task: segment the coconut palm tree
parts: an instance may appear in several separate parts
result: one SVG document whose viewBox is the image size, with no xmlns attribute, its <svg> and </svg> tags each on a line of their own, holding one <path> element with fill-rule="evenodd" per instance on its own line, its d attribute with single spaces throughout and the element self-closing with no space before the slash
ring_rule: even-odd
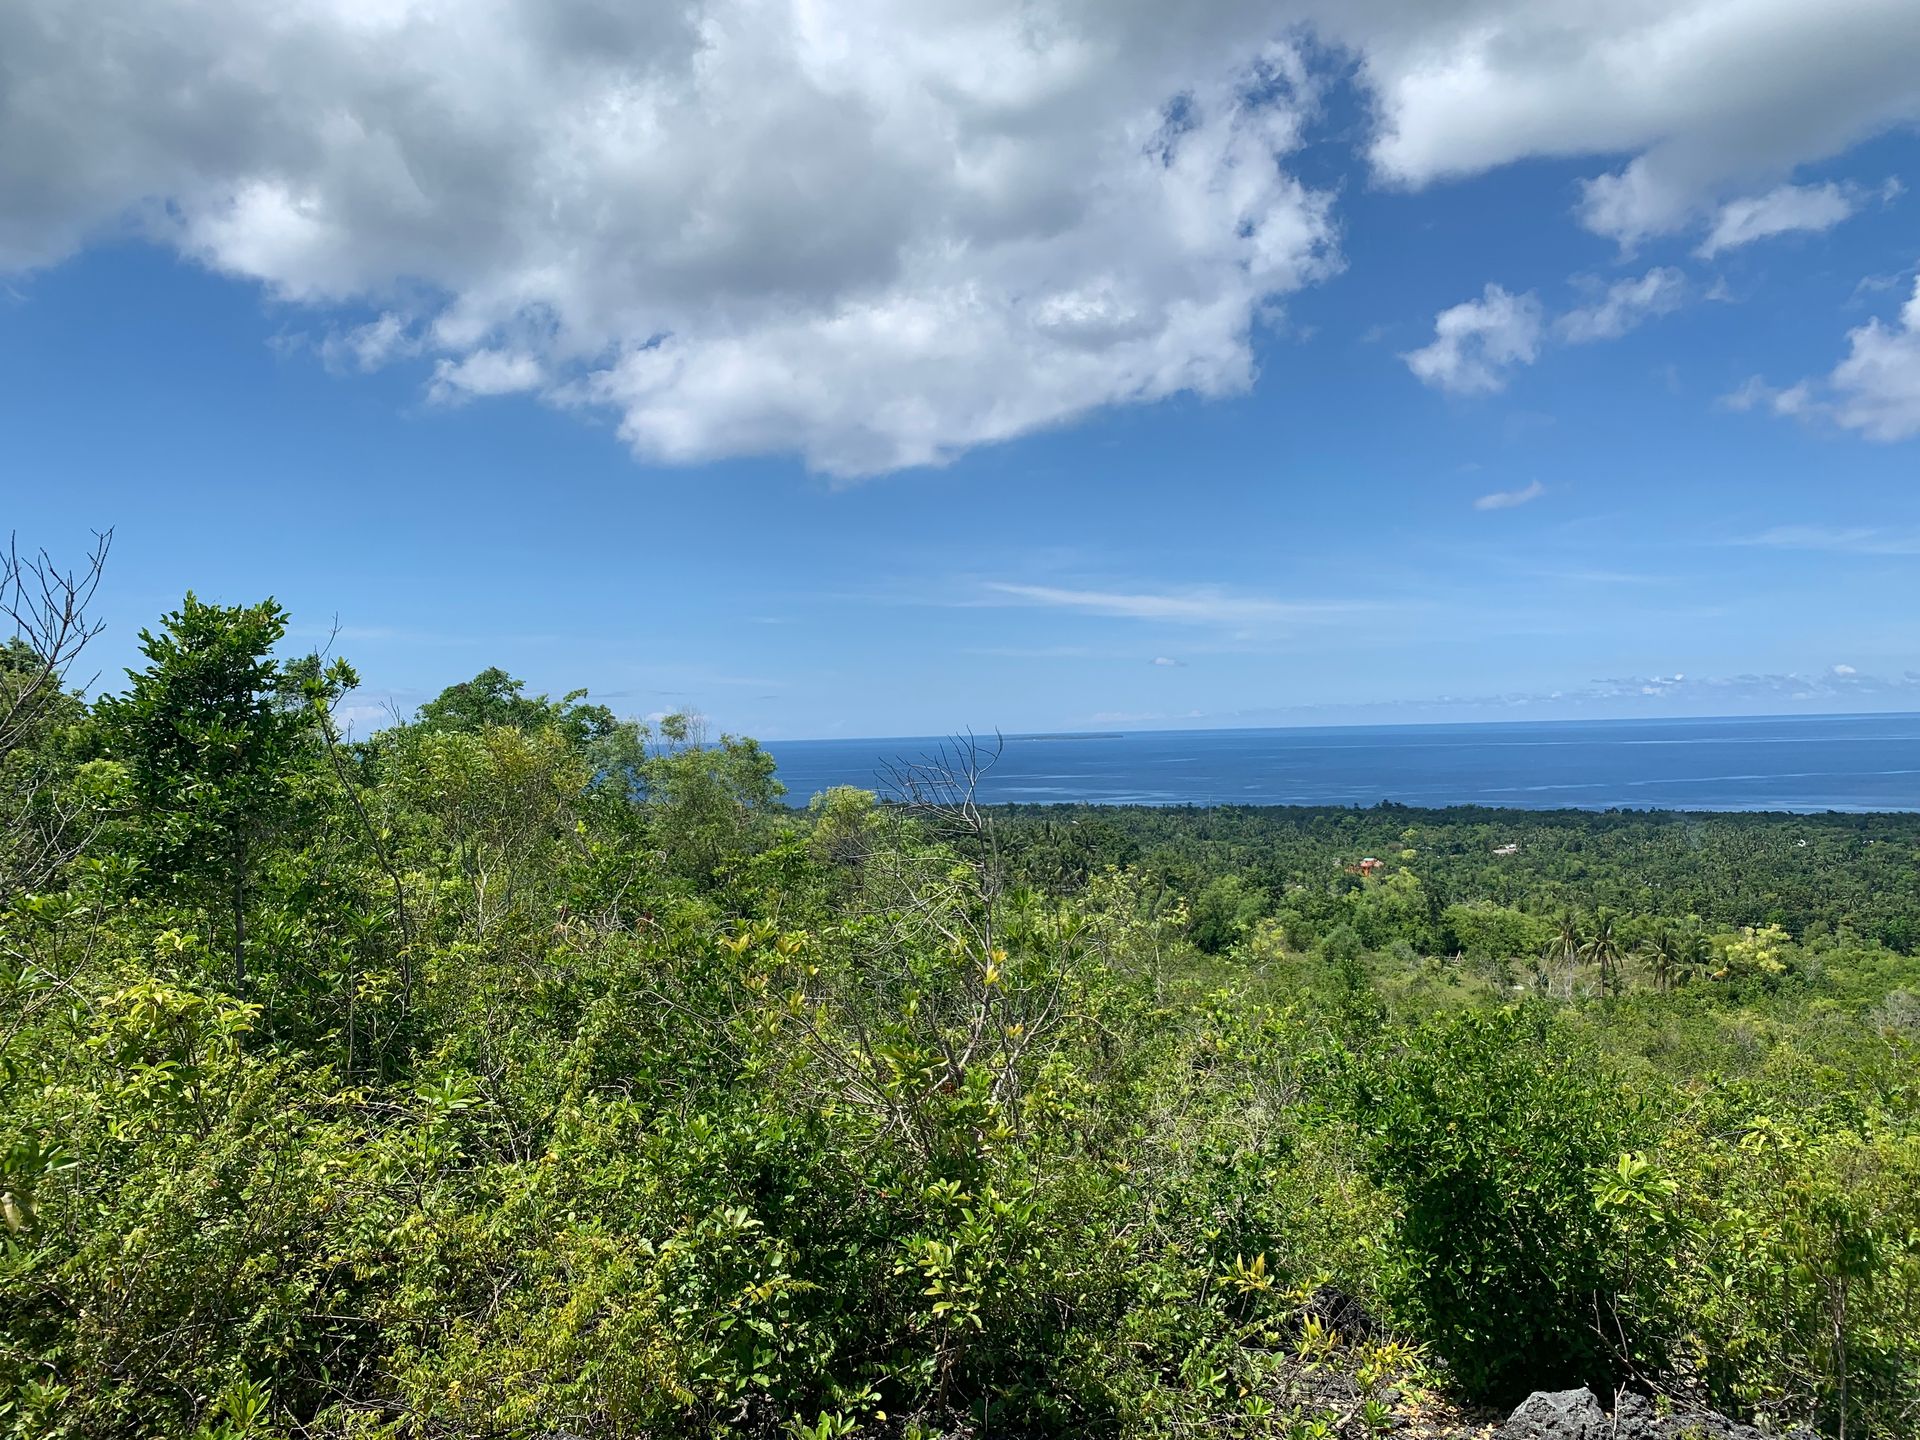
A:
<svg viewBox="0 0 1920 1440">
<path fill-rule="evenodd" d="M 1578 920 L 1571 909 L 1562 913 L 1554 939 L 1550 942 L 1547 959 L 1561 963 L 1564 976 L 1564 998 L 1572 1000 L 1574 968 L 1580 954 L 1583 942 Z"/>
<path fill-rule="evenodd" d="M 1685 982 L 1707 966 L 1712 957 L 1712 947 L 1706 935 L 1696 928 L 1689 928 L 1679 938 L 1679 952 L 1676 978 Z"/>
<path fill-rule="evenodd" d="M 1602 911 L 1596 915 L 1592 931 L 1580 951 L 1581 958 L 1598 967 L 1602 992 L 1610 993 L 1618 990 L 1623 977 L 1621 967 L 1625 954 L 1624 946 L 1616 932 L 1615 918 L 1610 912 Z"/>
<path fill-rule="evenodd" d="M 1671 927 L 1663 926 L 1640 948 L 1639 955 L 1647 965 L 1657 991 L 1664 994 L 1670 992 L 1675 977 L 1683 967 L 1685 942 Z"/>
</svg>

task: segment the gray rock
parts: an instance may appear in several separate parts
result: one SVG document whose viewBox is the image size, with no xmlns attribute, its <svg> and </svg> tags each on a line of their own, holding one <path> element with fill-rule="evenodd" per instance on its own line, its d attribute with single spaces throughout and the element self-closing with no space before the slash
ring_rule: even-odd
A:
<svg viewBox="0 0 1920 1440">
<path fill-rule="evenodd" d="M 1615 1413 L 1609 1418 L 1592 1392 L 1584 1388 L 1555 1392 L 1536 1392 L 1514 1410 L 1493 1440 L 1818 1440 L 1814 1433 L 1800 1426 L 1784 1437 L 1770 1437 L 1758 1429 L 1714 1412 L 1701 1410 L 1661 1416 L 1651 1398 L 1630 1391 L 1617 1395 Z"/>
<path fill-rule="evenodd" d="M 1660 1422 L 1655 1405 L 1648 1397 L 1634 1392 L 1621 1392 L 1617 1397 L 1611 1432 L 1616 1440 L 1660 1440 L 1661 1434 Z"/>
<path fill-rule="evenodd" d="M 1517 1407 L 1496 1434 L 1495 1440 L 1612 1440 L 1613 1430 L 1609 1418 L 1590 1389 L 1580 1388 L 1556 1392 L 1535 1392 Z"/>
<path fill-rule="evenodd" d="M 1380 1329 L 1378 1321 L 1363 1303 L 1332 1285 L 1323 1283 L 1314 1290 L 1301 1311 L 1301 1321 L 1312 1316 L 1328 1329 L 1337 1332 L 1349 1344 L 1370 1338 Z"/>
<path fill-rule="evenodd" d="M 1671 1415 L 1662 1420 L 1657 1431 L 1647 1432 L 1659 1440 L 1817 1440 L 1816 1433 L 1804 1426 L 1796 1427 L 1784 1435 L 1771 1437 L 1759 1429 L 1710 1411 L 1700 1411 Z"/>
</svg>

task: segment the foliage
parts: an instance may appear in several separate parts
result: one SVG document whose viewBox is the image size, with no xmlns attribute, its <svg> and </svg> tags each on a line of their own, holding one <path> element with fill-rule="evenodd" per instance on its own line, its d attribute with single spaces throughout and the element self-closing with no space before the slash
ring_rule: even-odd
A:
<svg viewBox="0 0 1920 1440">
<path fill-rule="evenodd" d="M 489 669 L 370 738 L 343 738 L 331 716 L 353 673 L 343 663 L 274 655 L 287 621 L 276 605 L 214 607 L 191 597 L 151 635 L 124 692 L 89 703 L 24 639 L 0 669 L 40 688 L 3 758 L 16 812 L 0 872 L 0 1436 L 403 1439 L 555 1436 L 1374 1435 L 1435 1404 L 1580 1379 L 1631 1382 L 1778 1424 L 1899 1435 L 1920 1423 L 1920 1179 L 1911 873 L 1919 827 L 1908 817 L 1495 817 L 1493 812 L 982 812 L 958 771 L 918 776 L 906 803 L 846 789 L 789 810 L 766 752 L 677 716 L 648 727 Z"/>
<path fill-rule="evenodd" d="M 1606 1291 L 1605 1261 L 1614 1241 L 1592 1194 L 1592 1175 L 1637 1136 L 1630 1097 L 1609 1086 L 1568 1048 L 1543 1010 L 1472 1013 L 1415 1029 L 1356 1065 L 1354 1107 L 1364 1130 L 1370 1173 L 1399 1203 L 1387 1288 L 1421 1334 L 1470 1391 L 1512 1404 L 1531 1390 L 1587 1383 L 1606 1390 L 1609 1365 L 1591 1320 Z"/>
</svg>

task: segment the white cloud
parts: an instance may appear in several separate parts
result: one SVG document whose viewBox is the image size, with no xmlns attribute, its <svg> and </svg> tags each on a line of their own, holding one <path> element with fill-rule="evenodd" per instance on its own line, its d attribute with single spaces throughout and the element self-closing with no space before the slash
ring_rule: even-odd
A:
<svg viewBox="0 0 1920 1440">
<path fill-rule="evenodd" d="M 1545 311 L 1534 293 L 1513 295 L 1498 284 L 1489 283 L 1480 298 L 1455 305 L 1436 315 L 1434 341 L 1401 357 L 1422 383 L 1458 394 L 1490 394 L 1504 389 L 1512 369 L 1536 361 L 1547 335 Z M 1642 276 L 1616 281 L 1592 302 L 1561 315 L 1552 328 L 1560 339 L 1575 344 L 1617 339 L 1650 318 L 1670 313 L 1685 302 L 1689 288 L 1685 275 L 1671 267 L 1655 267 Z"/>
<path fill-rule="evenodd" d="M 1281 17 L 1251 0 L 1212 0 L 1177 14 L 1141 3 L 1005 0 L 901 6 L 882 0 L 692 0 L 684 5 L 538 0 L 455 7 L 422 0 L 94 0 L 15 0 L 0 17 L 0 270 L 54 262 L 93 237 L 130 225 L 219 271 L 256 280 L 287 301 L 374 307 L 382 315 L 331 348 L 351 368 L 393 358 L 413 334 L 434 359 L 435 398 L 535 389 L 562 403 L 610 408 L 641 457 L 687 462 L 740 453 L 795 452 L 836 476 L 931 462 L 1112 404 L 1242 391 L 1254 377 L 1250 332 L 1274 301 L 1334 268 L 1330 202 L 1284 172 L 1314 95 Z"/>
<path fill-rule="evenodd" d="M 1744 411 L 1764 406 L 1776 415 L 1806 419 L 1823 418 L 1875 441 L 1894 442 L 1920 436 L 1920 280 L 1916 280 L 1911 294 L 1894 321 L 1875 318 L 1848 332 L 1849 352 L 1827 376 L 1777 390 L 1756 376 L 1721 401 L 1729 408 Z"/>
<path fill-rule="evenodd" d="M 1848 665 L 1833 665 L 1822 673 L 1773 672 L 1687 678 L 1684 674 L 1643 678 L 1627 677 L 1595 680 L 1583 692 L 1572 692 L 1569 698 L 1605 700 L 1636 696 L 1658 696 L 1707 705 L 1748 704 L 1784 700 L 1798 702 L 1844 699 L 1852 700 L 1886 698 L 1909 699 L 1920 690 L 1920 675 L 1910 672 L 1892 676 L 1865 674 Z"/>
<path fill-rule="evenodd" d="M 404 318 L 394 312 L 385 312 L 375 320 L 354 328 L 343 335 L 329 336 L 321 345 L 322 357 L 331 368 L 340 369 L 376 370 L 402 356 L 417 353 L 418 342 L 410 335 Z"/>
<path fill-rule="evenodd" d="M 1916 280 L 1914 289 L 1895 323 L 1887 324 L 1876 318 L 1849 332 L 1850 352 L 1827 379 L 1835 395 L 1832 415 L 1838 423 L 1877 441 L 1896 441 L 1920 435 L 1920 280 Z"/>
<path fill-rule="evenodd" d="M 1322 620 L 1371 608 L 1360 604 L 1337 602 L 1285 602 L 1263 597 L 1236 595 L 1216 587 L 1197 587 L 1176 591 L 1124 592 L 1043 586 L 1006 582 L 988 582 L 984 589 L 1001 602 L 1074 610 L 1109 617 L 1190 624 L 1266 624 Z"/>
<path fill-rule="evenodd" d="M 1531 363 L 1537 358 L 1543 325 L 1540 303 L 1532 293 L 1514 296 L 1495 283 L 1488 283 L 1480 300 L 1463 302 L 1440 312 L 1435 319 L 1435 340 L 1401 357 L 1422 383 L 1458 394 L 1487 394 L 1504 389 L 1507 372 L 1515 365 Z"/>
<path fill-rule="evenodd" d="M 1376 89 L 1382 125 L 1372 153 L 1382 173 L 1412 185 L 1480 171 L 1530 156 L 1634 155 L 1625 167 L 1587 182 L 1580 213 L 1590 228 L 1625 242 L 1686 227 L 1731 190 L 1785 176 L 1793 167 L 1837 153 L 1862 138 L 1920 115 L 1920 34 L 1910 0 L 1611 0 L 1603 5 L 1547 0 L 1465 0 L 1456 4 L 1348 4 L 1333 26 L 1364 52 L 1363 72 Z"/>
<path fill-rule="evenodd" d="M 1740 412 L 1763 408 L 1778 416 L 1802 416 L 1813 412 L 1816 405 L 1810 385 L 1804 382 L 1785 388 L 1771 387 L 1761 376 L 1752 376 L 1733 391 L 1721 397 L 1720 404 L 1725 408 Z"/>
<path fill-rule="evenodd" d="M 1851 216 L 1856 208 L 1852 196 L 1834 183 L 1815 185 L 1782 185 L 1762 195 L 1733 200 L 1720 207 L 1709 234 L 1695 252 L 1702 258 L 1712 258 L 1720 252 L 1784 233 L 1828 230 Z"/>
<path fill-rule="evenodd" d="M 283 0 L 11 0 L 0 17 L 0 271 L 54 263 L 97 237 L 135 232 L 324 313 L 336 363 L 356 369 L 420 352 L 433 361 L 435 393 L 471 392 L 459 367 L 483 355 L 525 357 L 554 401 L 613 410 L 638 454 L 667 461 L 789 451 L 836 475 L 930 462 L 1110 405 L 1243 390 L 1254 378 L 1250 333 L 1278 300 L 1336 268 L 1331 198 L 1285 172 L 1315 103 L 1301 33 L 1355 55 L 1378 123 L 1364 141 L 1376 175 L 1416 186 L 1533 157 L 1630 156 L 1584 188 L 1586 223 L 1624 241 L 1728 218 L 1722 207 L 1884 128 L 1920 117 L 1920 35 L 1909 0 L 1454 0 L 1199 0 L 1178 8 L 1136 0 L 694 0 L 672 5 L 593 0 Z M 1482 335 L 1435 351 L 1433 383 L 1497 389 L 1502 367 Z M 493 359 L 467 378 L 513 378 Z"/>
<path fill-rule="evenodd" d="M 443 359 L 436 365 L 430 396 L 441 403 L 456 403 L 464 399 L 526 392 L 540 388 L 544 378 L 539 361 L 531 355 L 521 352 L 485 349 L 472 352 L 458 360 Z"/>
<path fill-rule="evenodd" d="M 1163 656 L 1157 656 L 1152 659 L 1152 664 L 1157 667 L 1174 668 L 1184 668 L 1185 662 L 1173 657 Z"/>
<path fill-rule="evenodd" d="M 1754 535 L 1736 538 L 1726 543 L 1738 546 L 1870 555 L 1920 555 L 1920 533 L 1895 531 L 1876 527 L 1845 527 L 1797 524 L 1776 526 Z"/>
<path fill-rule="evenodd" d="M 1568 312 L 1557 321 L 1560 334 L 1572 344 L 1618 338 L 1648 319 L 1672 312 L 1684 302 L 1688 287 L 1683 273 L 1671 267 L 1656 267 L 1637 279 L 1624 279 L 1613 284 L 1597 303 Z"/>
<path fill-rule="evenodd" d="M 1908 710 L 1920 695 L 1920 674 L 1911 671 L 1880 676 L 1838 666 L 1806 673 L 1786 672 L 1698 675 L 1679 672 L 1594 679 L 1550 690 L 1440 695 L 1412 701 L 1308 704 L 1215 714 L 1215 722 L 1239 724 L 1312 723 L 1314 717 L 1338 716 L 1342 724 L 1372 718 L 1384 721 L 1414 713 L 1456 716 L 1478 711 L 1492 718 L 1502 712 L 1556 712 L 1587 715 L 1783 713 L 1783 706 L 1843 702 L 1849 707 Z"/>
<path fill-rule="evenodd" d="M 1536 478 L 1523 488 L 1510 491 L 1494 492 L 1482 495 L 1473 502 L 1475 510 L 1488 511 L 1513 508 L 1524 505 L 1538 498 L 1545 493 L 1545 486 Z"/>
</svg>

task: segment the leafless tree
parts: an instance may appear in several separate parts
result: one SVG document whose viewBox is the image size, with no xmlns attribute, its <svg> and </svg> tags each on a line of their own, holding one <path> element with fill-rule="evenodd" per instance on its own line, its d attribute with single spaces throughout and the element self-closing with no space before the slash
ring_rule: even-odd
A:
<svg viewBox="0 0 1920 1440">
<path fill-rule="evenodd" d="M 0 652 L 0 878 L 0 891 L 35 883 L 81 848 L 88 832 L 84 807 L 67 806 L 50 790 L 45 773 L 23 752 L 60 696 L 73 687 L 73 672 L 86 647 L 100 632 L 104 623 L 90 611 L 105 569 L 112 538 L 112 531 L 99 532 L 81 565 L 63 569 L 44 549 L 24 554 L 14 536 L 0 555 L 0 619 L 12 629 Z"/>
<path fill-rule="evenodd" d="M 993 827 L 978 798 L 983 780 L 1004 754 L 1004 738 L 996 731 L 991 745 L 969 731 L 948 738 L 934 750 L 912 758 L 898 757 L 883 764 L 879 771 L 884 796 L 919 820 L 931 835 L 956 847 L 973 859 L 984 862 L 998 860 Z"/>
<path fill-rule="evenodd" d="M 1004 739 L 997 731 L 990 742 L 968 732 L 951 737 L 929 753 L 894 759 L 881 767 L 879 777 L 892 814 L 935 843 L 931 848 L 897 832 L 879 845 L 867 873 L 868 890 L 886 922 L 873 933 L 856 965 L 874 987 L 868 1001 L 886 1013 L 896 986 L 904 991 L 913 953 L 944 952 L 954 957 L 946 985 L 919 994 L 916 1004 L 926 1043 L 941 1060 L 928 1083 L 935 1089 L 957 1089 L 977 1063 L 991 1066 L 993 1099 L 1010 1106 L 1019 1098 L 1021 1055 L 1051 1041 L 1066 1000 L 1057 970 L 1025 963 L 1021 954 L 1035 944 L 1078 945 L 1079 928 L 1059 934 L 1050 916 L 1036 929 L 1029 896 L 1010 895 L 995 827 L 981 797 L 982 781 L 1004 754 Z M 860 1051 L 872 1049 L 859 1006 L 847 1018 Z"/>
<path fill-rule="evenodd" d="M 112 531 L 96 533 L 95 544 L 81 567 L 62 570 L 44 549 L 24 556 L 14 535 L 0 558 L 0 614 L 11 626 L 11 658 L 19 667 L 19 674 L 0 694 L 0 756 L 11 752 L 26 736 L 54 694 L 68 685 L 70 672 L 89 642 L 97 636 L 105 623 L 87 613 L 102 579 L 112 537 Z"/>
</svg>

